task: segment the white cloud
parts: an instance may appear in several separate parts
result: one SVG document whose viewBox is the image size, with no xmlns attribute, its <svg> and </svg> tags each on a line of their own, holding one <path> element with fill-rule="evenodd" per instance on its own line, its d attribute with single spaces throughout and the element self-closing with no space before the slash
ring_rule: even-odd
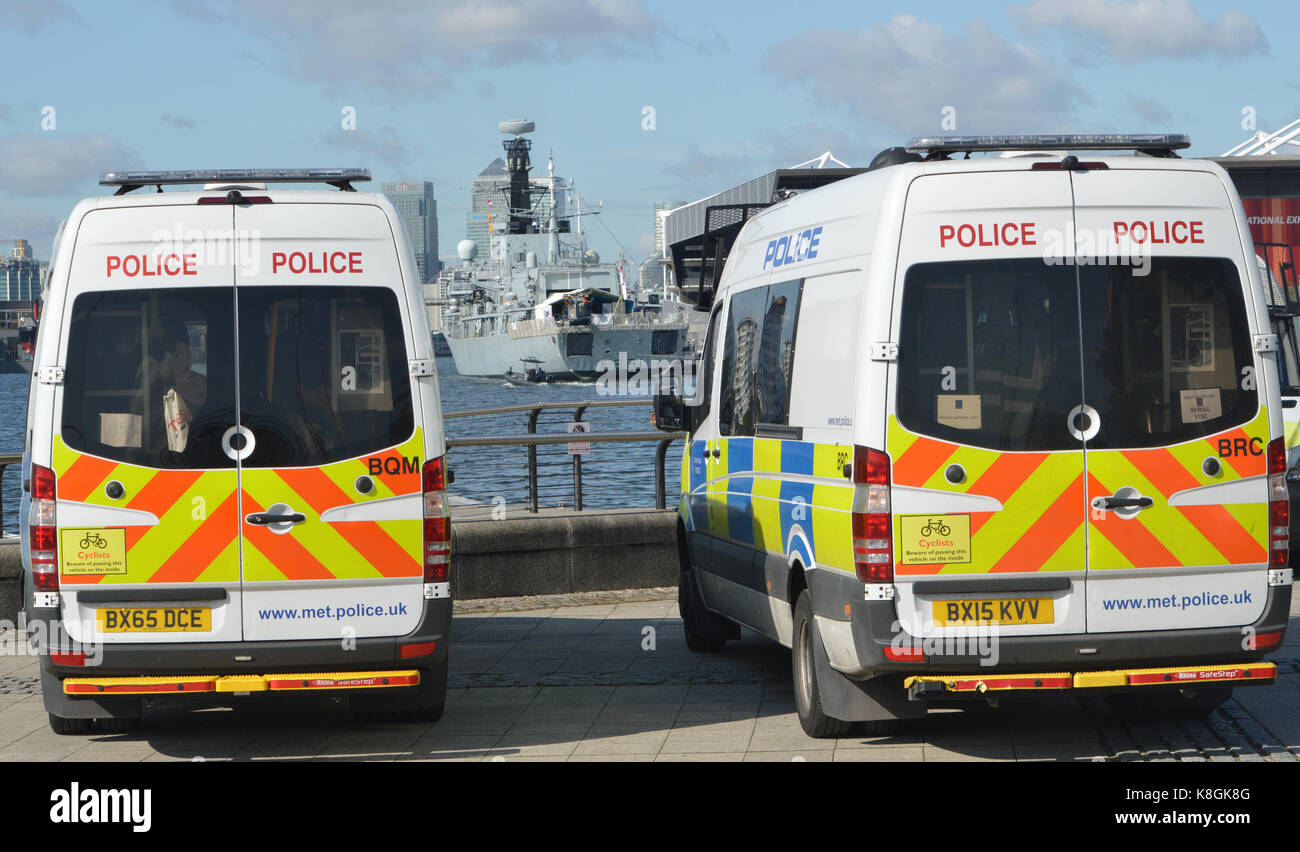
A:
<svg viewBox="0 0 1300 852">
<path fill-rule="evenodd" d="M 1165 58 L 1193 58 L 1212 53 L 1228 59 L 1268 53 L 1268 46 L 1260 27 L 1253 17 L 1239 10 L 1227 11 L 1212 23 L 1193 8 L 1189 0 L 1098 0 L 1082 3 L 1071 0 L 1033 0 L 1027 4 L 1010 6 L 1007 13 L 1015 26 L 1026 34 L 1037 35 L 1050 31 L 1060 32 L 1075 50 L 1107 56 L 1120 62 L 1136 62 Z"/>
<path fill-rule="evenodd" d="M 906 134 L 941 132 L 942 111 L 951 105 L 956 111 L 956 133 L 1056 129 L 1087 96 L 1064 68 L 1028 46 L 1003 39 L 980 18 L 964 24 L 958 34 L 948 34 L 942 26 L 907 15 L 896 15 L 884 26 L 847 32 L 829 29 L 807 31 L 772 46 L 763 66 L 788 83 L 809 87 L 821 100 L 846 105 L 867 119 L 878 121 Z"/>
<path fill-rule="evenodd" d="M 51 196 L 69 194 L 92 195 L 98 192 L 98 178 L 106 171 L 140 166 L 140 156 L 132 149 L 106 135 L 67 135 L 51 133 L 27 133 L 0 137 L 0 189 L 14 196 Z"/>
<path fill-rule="evenodd" d="M 645 11 L 642 0 L 459 0 L 431 3 L 426 0 L 375 0 L 360 5 L 352 0 L 290 0 L 268 4 L 258 0 L 236 0 L 236 9 L 223 17 L 226 22 L 255 36 L 273 48 L 280 71 L 334 88 L 359 86 L 366 90 L 390 94 L 434 96 L 449 86 L 451 73 L 500 74 L 503 66 L 522 61 L 562 61 L 574 55 L 593 53 L 621 54 L 633 50 L 662 30 L 658 20 Z M 211 17 L 213 10 L 178 2 L 174 7 L 182 13 Z"/>
</svg>

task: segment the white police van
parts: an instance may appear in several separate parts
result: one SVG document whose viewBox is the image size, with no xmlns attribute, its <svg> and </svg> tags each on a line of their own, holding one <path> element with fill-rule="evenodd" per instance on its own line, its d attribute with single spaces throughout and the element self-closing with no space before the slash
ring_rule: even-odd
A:
<svg viewBox="0 0 1300 852">
<path fill-rule="evenodd" d="M 805 731 L 816 736 L 839 736 L 858 720 L 879 731 L 938 702 L 1047 692 L 1106 693 L 1118 705 L 1196 714 L 1210 713 L 1238 685 L 1272 683 L 1276 666 L 1261 659 L 1281 644 L 1289 612 L 1288 515 L 1277 349 L 1240 200 L 1220 167 L 1174 154 L 1190 142 L 1181 135 L 937 138 L 882 152 L 869 171 L 778 202 L 747 221 L 730 250 L 713 305 L 695 399 L 657 399 L 657 425 L 688 430 L 680 505 L 681 611 L 690 647 L 715 652 L 744 625 L 792 648 L 796 706 Z M 1111 151 L 1081 158 L 1067 151 Z"/>
<path fill-rule="evenodd" d="M 437 719 L 444 703 L 451 603 L 449 582 L 450 526 L 445 495 L 445 443 L 430 335 L 414 256 L 401 221 L 385 195 L 356 193 L 351 183 L 370 179 L 366 169 L 110 172 L 100 182 L 117 193 L 80 202 L 60 230 L 35 351 L 23 469 L 23 574 L 26 617 L 40 648 L 42 688 L 52 728 L 59 733 L 128 729 L 139 720 L 143 702 L 228 703 L 236 695 L 324 693 L 349 696 L 353 706 L 372 715 Z M 329 183 L 337 190 L 267 189 L 267 184 Z"/>
</svg>

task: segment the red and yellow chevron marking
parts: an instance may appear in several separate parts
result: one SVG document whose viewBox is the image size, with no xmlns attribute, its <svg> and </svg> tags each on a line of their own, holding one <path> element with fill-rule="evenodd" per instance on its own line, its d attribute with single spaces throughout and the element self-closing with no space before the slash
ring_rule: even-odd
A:
<svg viewBox="0 0 1300 852">
<path fill-rule="evenodd" d="M 971 512 L 971 562 L 956 564 L 897 564 L 897 575 L 918 575 L 1082 570 L 1085 566 L 1084 533 L 1086 514 L 1082 453 L 1070 451 L 1053 453 L 1010 453 L 970 447 L 917 435 L 902 428 L 892 416 L 887 447 L 893 459 L 891 475 L 895 485 L 985 496 L 1001 502 L 1003 511 Z M 965 482 L 950 484 L 943 474 L 947 465 L 959 462 L 966 470 Z M 895 517 L 895 536 L 901 535 L 901 518 Z"/>
<path fill-rule="evenodd" d="M 1249 425 L 1172 447 L 1135 450 L 1090 450 L 1087 454 L 1089 497 L 1114 494 L 1121 487 L 1132 486 L 1156 503 L 1128 520 L 1109 513 L 1089 515 L 1089 568 L 1099 570 L 1189 565 L 1253 564 L 1267 561 L 1268 510 L 1264 485 L 1260 484 L 1260 499 L 1255 503 L 1170 507 L 1166 501 L 1179 491 L 1266 474 L 1265 456 L 1244 454 L 1222 457 L 1223 470 L 1217 478 L 1206 475 L 1200 466 L 1206 457 L 1220 458 L 1218 448 L 1220 440 L 1256 439 L 1259 446 L 1268 444 L 1267 412 L 1264 408 Z"/>
<path fill-rule="evenodd" d="M 903 575 L 1069 570 L 1085 567 L 1085 529 L 1087 545 L 1086 564 L 1089 570 L 1200 565 L 1254 564 L 1267 561 L 1267 506 L 1262 484 L 1259 501 L 1240 504 L 1170 507 L 1166 501 L 1179 491 L 1264 475 L 1265 456 L 1242 453 L 1221 458 L 1223 470 L 1214 478 L 1204 473 L 1202 463 L 1206 457 L 1220 458 L 1219 443 L 1268 445 L 1268 413 L 1262 406 L 1254 420 L 1244 426 L 1174 446 L 1132 450 L 1095 450 L 1079 451 L 1005 453 L 960 445 L 910 433 L 891 418 L 888 445 L 892 458 L 893 484 L 986 496 L 1002 502 L 1002 512 L 971 512 L 971 564 L 897 565 L 896 573 Z M 1092 514 L 1087 510 L 1093 496 L 1112 495 L 1126 485 L 1155 500 L 1155 505 L 1127 519 L 1110 512 Z M 965 482 L 953 486 L 943 475 L 947 465 L 959 462 L 968 472 Z M 902 522 L 896 519 L 896 536 Z"/>
<path fill-rule="evenodd" d="M 160 519 L 157 525 L 125 525 L 127 553 L 125 574 L 99 575 L 61 575 L 60 584 L 69 586 L 104 583 L 190 582 L 239 582 L 238 523 L 235 492 L 236 470 L 161 470 L 120 463 L 71 450 L 56 435 L 53 457 L 59 499 L 117 508 L 127 508 L 148 512 Z M 108 480 L 121 481 L 127 494 L 123 500 L 110 500 L 103 492 Z"/>
<path fill-rule="evenodd" d="M 420 466 L 424 460 L 422 429 L 417 429 L 409 441 L 375 454 L 314 468 L 223 470 L 162 470 L 115 462 L 69 449 L 56 435 L 53 457 L 59 499 L 148 512 L 159 518 L 159 525 L 126 525 L 127 573 L 111 575 L 61 575 L 61 584 L 69 586 L 108 583 L 240 582 L 240 530 L 245 534 L 243 580 L 332 579 L 421 576 L 422 521 L 418 520 L 321 522 L 320 516 L 325 510 L 421 492 Z M 244 516 L 283 501 L 308 517 L 307 522 L 280 536 L 263 527 L 244 523 L 238 514 L 241 497 Z M 123 483 L 127 497 L 112 501 L 103 492 L 109 479 Z M 375 486 L 370 494 L 357 494 L 353 483 L 362 473 L 371 476 Z M 242 475 L 242 488 L 235 492 Z"/>
<path fill-rule="evenodd" d="M 423 525 L 419 518 L 383 521 L 322 522 L 319 517 L 328 510 L 396 496 L 421 493 L 420 465 L 423 461 L 423 435 L 419 429 L 405 444 L 368 456 L 314 468 L 246 469 L 241 473 L 241 492 L 244 516 L 261 511 L 276 503 L 285 503 L 308 518 L 283 535 L 268 528 L 244 523 L 244 579 L 250 581 L 351 579 L 422 576 Z M 376 484 L 372 494 L 359 495 L 353 486 L 357 476 L 369 474 Z M 381 472 L 372 474 L 371 459 L 378 459 L 375 469 Z"/>
</svg>

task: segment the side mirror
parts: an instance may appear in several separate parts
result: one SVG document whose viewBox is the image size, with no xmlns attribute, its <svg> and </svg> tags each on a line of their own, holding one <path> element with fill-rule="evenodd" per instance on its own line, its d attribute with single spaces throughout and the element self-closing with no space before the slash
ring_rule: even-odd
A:
<svg viewBox="0 0 1300 852">
<path fill-rule="evenodd" d="M 690 431 L 690 410 L 685 404 L 682 395 L 667 393 L 658 393 L 653 398 L 653 405 L 651 417 L 652 425 L 659 430 L 672 432 L 681 431 Z"/>
</svg>

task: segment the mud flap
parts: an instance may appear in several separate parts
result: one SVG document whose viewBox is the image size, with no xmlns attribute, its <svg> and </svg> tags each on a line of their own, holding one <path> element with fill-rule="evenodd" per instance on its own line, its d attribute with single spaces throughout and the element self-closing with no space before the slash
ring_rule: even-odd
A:
<svg viewBox="0 0 1300 852">
<path fill-rule="evenodd" d="M 853 681 L 832 668 L 815 620 L 813 626 L 816 675 L 823 711 L 833 718 L 850 722 L 918 718 L 925 716 L 926 707 L 923 703 L 909 701 L 907 691 L 903 688 L 901 676 L 882 676 L 863 681 Z"/>
</svg>

